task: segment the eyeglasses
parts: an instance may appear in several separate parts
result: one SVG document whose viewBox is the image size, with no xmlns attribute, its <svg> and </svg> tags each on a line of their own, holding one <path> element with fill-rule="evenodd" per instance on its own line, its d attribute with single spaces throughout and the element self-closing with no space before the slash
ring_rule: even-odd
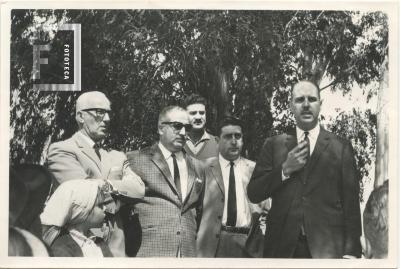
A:
<svg viewBox="0 0 400 269">
<path fill-rule="evenodd" d="M 174 131 L 178 132 L 182 130 L 182 128 L 185 128 L 185 131 L 190 132 L 192 128 L 192 125 L 190 124 L 184 124 L 180 122 L 162 122 L 162 124 L 166 124 L 172 126 L 174 130 Z"/>
<path fill-rule="evenodd" d="M 112 111 L 103 109 L 95 108 L 93 109 L 87 109 L 81 110 L 87 112 L 96 118 L 96 120 L 100 121 L 104 119 L 105 115 L 110 113 Z M 94 114 L 93 114 L 89 112 L 94 112 Z"/>
</svg>

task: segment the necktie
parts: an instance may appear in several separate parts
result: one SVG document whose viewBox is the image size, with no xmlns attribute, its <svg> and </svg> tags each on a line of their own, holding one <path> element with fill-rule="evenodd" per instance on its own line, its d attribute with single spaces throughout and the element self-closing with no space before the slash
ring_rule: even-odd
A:
<svg viewBox="0 0 400 269">
<path fill-rule="evenodd" d="M 228 204 L 227 209 L 228 207 L 227 221 L 226 225 L 229 226 L 235 226 L 236 224 L 237 213 L 236 202 L 236 192 L 235 183 L 234 166 L 234 162 L 231 161 L 230 164 L 229 184 L 228 197 Z"/>
<path fill-rule="evenodd" d="M 101 160 L 100 150 L 99 152 L 100 147 L 96 142 L 93 147 L 95 151 L 96 154 L 100 160 Z"/>
<path fill-rule="evenodd" d="M 304 141 L 308 142 L 307 143 L 308 154 L 307 159 L 308 161 L 310 157 L 310 141 L 308 135 L 309 137 L 309 133 L 310 132 L 306 131 L 304 133 Z"/>
<path fill-rule="evenodd" d="M 171 155 L 172 159 L 173 157 L 174 176 L 174 182 L 178 193 L 181 195 L 181 187 L 180 178 L 179 169 L 177 163 L 176 156 L 173 152 Z"/>
</svg>

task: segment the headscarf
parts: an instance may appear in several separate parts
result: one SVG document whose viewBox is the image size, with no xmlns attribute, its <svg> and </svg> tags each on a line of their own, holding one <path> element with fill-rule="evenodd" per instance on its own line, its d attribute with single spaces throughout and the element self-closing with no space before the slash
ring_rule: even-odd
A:
<svg viewBox="0 0 400 269">
<path fill-rule="evenodd" d="M 40 216 L 42 225 L 53 226 L 58 232 L 61 227 L 67 229 L 72 226 L 84 222 L 90 214 L 95 205 L 99 189 L 98 183 L 96 181 L 86 180 L 71 180 L 63 183 L 59 186 L 50 198 L 47 203 L 42 214 Z M 50 245 L 55 238 L 54 234 L 51 238 L 50 242 L 44 238 L 46 242 Z"/>
</svg>

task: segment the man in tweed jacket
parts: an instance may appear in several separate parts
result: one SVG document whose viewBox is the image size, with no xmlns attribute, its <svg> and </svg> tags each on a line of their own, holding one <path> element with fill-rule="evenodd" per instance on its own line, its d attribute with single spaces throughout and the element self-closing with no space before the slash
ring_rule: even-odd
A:
<svg viewBox="0 0 400 269">
<path fill-rule="evenodd" d="M 135 152 L 131 152 L 127 154 L 131 169 L 140 175 L 145 184 L 145 194 L 144 201 L 135 205 L 135 211 L 138 215 L 140 231 L 136 231 L 139 248 L 137 257 L 196 257 L 196 232 L 197 228 L 196 217 L 196 208 L 200 204 L 199 200 L 204 187 L 204 169 L 201 162 L 186 154 L 182 149 L 185 143 L 185 134 L 190 128 L 187 112 L 182 108 L 174 106 L 165 107 L 160 113 L 158 124 L 158 132 L 160 136 L 160 141 L 151 147 Z"/>
</svg>

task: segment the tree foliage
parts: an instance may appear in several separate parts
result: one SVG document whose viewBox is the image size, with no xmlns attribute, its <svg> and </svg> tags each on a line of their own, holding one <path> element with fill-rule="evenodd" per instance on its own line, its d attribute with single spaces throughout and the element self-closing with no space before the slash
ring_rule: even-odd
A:
<svg viewBox="0 0 400 269">
<path fill-rule="evenodd" d="M 12 10 L 11 63 L 11 120 L 12 134 L 10 156 L 11 163 L 28 162 L 36 163 L 43 162 L 49 143 L 70 137 L 76 129 L 74 117 L 74 104 L 78 94 L 66 92 L 37 92 L 32 89 L 32 44 L 40 32 L 40 41 L 45 43 L 50 41 L 49 31 L 40 27 L 66 22 L 80 23 L 82 27 L 82 91 L 97 90 L 104 92 L 111 100 L 113 110 L 111 132 L 106 142 L 107 146 L 126 151 L 140 148 L 151 144 L 157 140 L 156 124 L 158 113 L 162 107 L 168 104 L 179 104 L 189 94 L 195 92 L 205 96 L 209 103 L 207 113 L 208 127 L 213 133 L 222 115 L 228 112 L 241 117 L 245 124 L 245 149 L 248 157 L 255 159 L 264 140 L 269 135 L 282 132 L 294 123 L 288 111 L 289 89 L 294 82 L 304 78 L 313 80 L 322 88 L 328 85 L 320 85 L 324 78 L 330 79 L 329 88 L 346 93 L 351 91 L 353 84 L 364 86 L 379 79 L 379 68 L 387 52 L 387 16 L 381 12 L 364 13 L 341 11 L 282 11 L 194 10 Z M 362 147 L 363 142 L 372 140 L 369 132 L 367 137 L 361 136 L 354 142 L 361 171 L 367 165 L 360 161 L 362 156 L 371 161 L 373 151 Z M 341 114 L 329 128 L 347 137 L 351 137 L 351 132 L 345 128 L 348 119 Z M 356 116 L 360 116 L 368 128 L 376 128 L 360 111 Z M 372 96 L 377 94 L 373 90 L 367 93 Z"/>
</svg>

